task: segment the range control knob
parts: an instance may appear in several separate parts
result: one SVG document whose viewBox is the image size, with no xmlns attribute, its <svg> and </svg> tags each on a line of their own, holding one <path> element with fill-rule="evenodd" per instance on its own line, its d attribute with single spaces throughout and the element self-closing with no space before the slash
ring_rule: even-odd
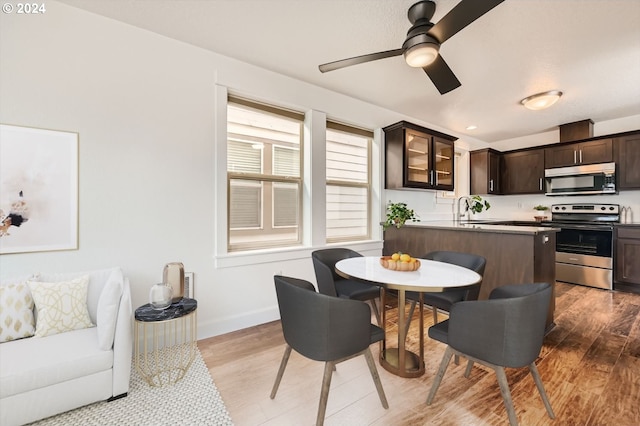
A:
<svg viewBox="0 0 640 426">
<path fill-rule="evenodd" d="M 609 209 L 611 211 L 615 210 L 614 206 L 610 206 Z"/>
<path fill-rule="evenodd" d="M 602 211 L 606 210 L 606 208 L 607 207 L 603 206 L 601 208 Z"/>
</svg>

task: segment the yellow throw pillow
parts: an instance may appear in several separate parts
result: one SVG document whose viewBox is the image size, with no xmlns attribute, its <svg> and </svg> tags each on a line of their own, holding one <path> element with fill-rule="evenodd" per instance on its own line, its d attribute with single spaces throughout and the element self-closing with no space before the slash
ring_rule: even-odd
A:
<svg viewBox="0 0 640 426">
<path fill-rule="evenodd" d="M 94 326 L 91 321 L 87 307 L 87 299 L 89 275 L 68 281 L 51 283 L 28 281 L 37 311 L 35 337 L 43 337 L 69 331 L 87 328 Z"/>
<path fill-rule="evenodd" d="M 33 336 L 34 335 L 35 325 L 33 310 L 34 303 L 27 282 L 13 284 L 0 286 L 0 343 Z"/>
</svg>

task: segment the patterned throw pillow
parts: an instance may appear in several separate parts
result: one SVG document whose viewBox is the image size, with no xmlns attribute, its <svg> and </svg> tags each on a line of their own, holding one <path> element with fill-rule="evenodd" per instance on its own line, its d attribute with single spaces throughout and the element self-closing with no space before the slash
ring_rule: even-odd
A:
<svg viewBox="0 0 640 426">
<path fill-rule="evenodd" d="M 33 336 L 35 329 L 35 324 L 33 312 L 34 302 L 28 286 L 25 282 L 0 286 L 0 343 Z"/>
<path fill-rule="evenodd" d="M 43 337 L 69 331 L 93 327 L 87 308 L 87 299 L 89 276 L 84 276 L 68 281 L 51 283 L 28 281 L 38 314 L 35 333 L 35 337 Z"/>
</svg>

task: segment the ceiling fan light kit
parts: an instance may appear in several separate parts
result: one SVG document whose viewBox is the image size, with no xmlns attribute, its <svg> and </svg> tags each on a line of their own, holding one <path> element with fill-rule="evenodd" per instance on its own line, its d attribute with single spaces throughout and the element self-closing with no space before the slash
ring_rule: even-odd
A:
<svg viewBox="0 0 640 426">
<path fill-rule="evenodd" d="M 462 85 L 439 53 L 440 45 L 505 0 L 462 0 L 439 21 L 435 25 L 431 21 L 437 5 L 432 0 L 421 0 L 411 6 L 408 10 L 408 18 L 411 24 L 402 47 L 398 49 L 363 55 L 323 64 L 318 67 L 322 73 L 354 65 L 391 57 L 403 55 L 407 64 L 412 67 L 422 68 L 440 93 L 445 94 Z"/>
<path fill-rule="evenodd" d="M 525 108 L 536 111 L 541 110 L 548 108 L 553 105 L 559 100 L 563 93 L 563 92 L 556 90 L 549 91 L 540 93 L 524 98 L 520 102 Z"/>
<path fill-rule="evenodd" d="M 439 46 L 437 43 L 429 42 L 420 43 L 409 48 L 404 52 L 404 57 L 407 64 L 412 67 L 421 68 L 428 66 L 435 61 L 439 51 Z"/>
</svg>

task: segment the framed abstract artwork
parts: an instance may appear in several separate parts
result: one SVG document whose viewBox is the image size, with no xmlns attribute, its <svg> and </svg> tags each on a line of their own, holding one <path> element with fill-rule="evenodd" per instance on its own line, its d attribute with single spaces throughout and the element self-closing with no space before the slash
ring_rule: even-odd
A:
<svg viewBox="0 0 640 426">
<path fill-rule="evenodd" d="M 64 250 L 78 249 L 78 133 L 31 128 L 0 124 L 0 254 Z"/>
</svg>

